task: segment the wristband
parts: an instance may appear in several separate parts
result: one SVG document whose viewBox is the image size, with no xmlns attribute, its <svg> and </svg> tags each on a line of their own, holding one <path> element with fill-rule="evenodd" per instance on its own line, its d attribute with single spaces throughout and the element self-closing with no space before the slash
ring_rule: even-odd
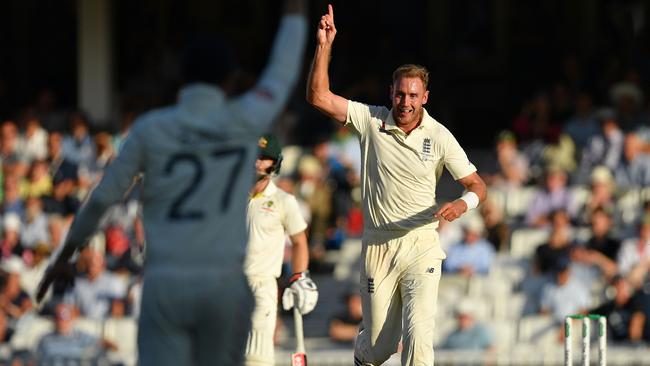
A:
<svg viewBox="0 0 650 366">
<path fill-rule="evenodd" d="M 292 274 L 290 278 L 289 279 L 289 283 L 292 283 L 302 278 L 304 278 L 308 277 L 308 271 L 304 271 L 306 272 L 299 272 Z"/>
<path fill-rule="evenodd" d="M 479 203 L 479 198 L 477 194 L 471 191 L 469 191 L 459 198 L 464 201 L 467 205 L 467 211 L 468 211 L 477 207 Z"/>
</svg>

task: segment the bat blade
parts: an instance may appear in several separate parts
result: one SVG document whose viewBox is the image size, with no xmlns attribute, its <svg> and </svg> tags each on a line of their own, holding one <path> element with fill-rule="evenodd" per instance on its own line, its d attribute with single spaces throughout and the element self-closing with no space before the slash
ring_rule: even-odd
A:
<svg viewBox="0 0 650 366">
<path fill-rule="evenodd" d="M 294 366 L 307 366 L 307 362 L 306 355 L 303 353 L 293 353 L 291 357 L 292 362 L 291 365 Z"/>
</svg>

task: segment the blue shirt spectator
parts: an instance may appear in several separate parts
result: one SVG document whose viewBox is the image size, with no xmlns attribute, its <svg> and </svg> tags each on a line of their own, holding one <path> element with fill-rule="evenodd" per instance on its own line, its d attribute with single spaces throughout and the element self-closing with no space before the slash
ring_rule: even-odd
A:
<svg viewBox="0 0 650 366">
<path fill-rule="evenodd" d="M 445 349 L 480 350 L 487 350 L 493 346 L 493 336 L 486 326 L 476 321 L 476 312 L 474 306 L 465 298 L 458 306 L 456 310 L 457 322 L 457 328 L 448 335 L 439 348 Z"/>
<path fill-rule="evenodd" d="M 445 270 L 449 272 L 456 272 L 470 276 L 474 274 L 488 274 L 495 254 L 494 246 L 482 237 L 484 229 L 484 226 L 481 218 L 473 218 L 464 224 L 464 237 L 462 241 L 451 246 L 447 254 L 447 258 L 443 263 Z"/>
<path fill-rule="evenodd" d="M 55 330 L 52 332 L 43 336 L 38 343 L 37 352 L 37 357 L 41 363 L 57 361 L 63 363 L 65 361 L 69 362 L 85 360 L 90 360 L 100 355 L 101 347 L 101 342 L 99 338 L 78 330 L 74 330 L 74 312 L 70 304 L 60 303 L 55 306 L 54 314 Z"/>
</svg>

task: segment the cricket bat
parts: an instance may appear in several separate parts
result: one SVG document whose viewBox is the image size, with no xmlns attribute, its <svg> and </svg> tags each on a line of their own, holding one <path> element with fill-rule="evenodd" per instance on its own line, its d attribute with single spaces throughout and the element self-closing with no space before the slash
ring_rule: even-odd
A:
<svg viewBox="0 0 650 366">
<path fill-rule="evenodd" d="M 295 305 L 293 308 L 296 343 L 296 348 L 295 352 L 291 356 L 291 366 L 307 366 L 307 362 L 304 345 L 303 327 L 302 316 L 300 312 Z"/>
</svg>

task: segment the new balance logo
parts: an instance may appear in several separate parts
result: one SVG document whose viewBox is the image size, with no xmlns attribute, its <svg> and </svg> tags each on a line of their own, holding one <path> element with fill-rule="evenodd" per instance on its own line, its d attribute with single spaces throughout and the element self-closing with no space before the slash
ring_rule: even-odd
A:
<svg viewBox="0 0 650 366">
<path fill-rule="evenodd" d="M 427 269 L 426 272 L 429 273 L 433 273 L 435 272 L 435 268 L 433 267 L 431 267 Z"/>
<path fill-rule="evenodd" d="M 374 279 L 372 278 L 368 278 L 368 293 L 374 293 L 375 288 L 374 283 Z"/>
</svg>

